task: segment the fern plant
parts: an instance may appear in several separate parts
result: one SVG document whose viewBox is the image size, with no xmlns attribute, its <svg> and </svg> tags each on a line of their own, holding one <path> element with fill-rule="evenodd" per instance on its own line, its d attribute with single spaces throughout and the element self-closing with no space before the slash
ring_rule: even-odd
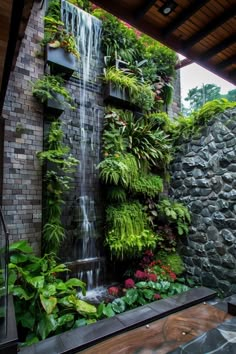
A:
<svg viewBox="0 0 236 354">
<path fill-rule="evenodd" d="M 64 81 L 60 76 L 56 75 L 45 75 L 40 79 L 36 80 L 36 81 L 33 85 L 32 91 L 33 95 L 34 96 L 42 103 L 46 102 L 50 99 L 54 100 L 58 100 L 59 99 L 55 96 L 57 95 L 61 96 L 63 99 L 63 104 L 69 108 L 73 109 L 74 108 L 71 104 L 73 100 L 70 93 L 69 92 L 64 86 L 63 88 Z"/>
<path fill-rule="evenodd" d="M 126 192 L 124 188 L 118 185 L 114 186 L 108 186 L 107 191 L 107 197 L 108 201 L 113 202 L 113 203 L 116 202 L 122 203 L 126 201 L 127 197 Z"/>
<path fill-rule="evenodd" d="M 117 185 L 119 184 L 127 188 L 131 183 L 133 179 L 137 177 L 138 173 L 138 168 L 136 160 L 134 156 L 130 154 L 116 154 L 113 156 L 106 158 L 96 167 L 100 169 L 100 177 L 104 183 L 107 183 Z"/>
<path fill-rule="evenodd" d="M 146 224 L 146 217 L 142 209 L 142 205 L 137 202 L 119 204 L 117 207 L 109 206 L 106 211 L 106 223 L 107 227 L 106 240 L 106 245 L 109 247 L 111 254 L 118 258 L 128 258 L 136 256 L 147 248 L 155 249 L 157 238 L 148 228 Z"/>
<path fill-rule="evenodd" d="M 162 178 L 156 175 L 148 174 L 146 175 L 141 175 L 136 178 L 137 179 L 132 180 L 132 182 L 130 186 L 130 190 L 135 193 L 141 194 L 145 196 L 146 197 L 154 197 L 158 195 L 159 193 L 163 191 L 163 182 Z"/>
<path fill-rule="evenodd" d="M 54 170 L 48 170 L 45 176 L 45 190 L 44 190 L 46 202 L 44 212 L 43 241 L 43 249 L 45 253 L 52 252 L 57 254 L 65 235 L 65 231 L 61 221 L 62 206 L 64 202 L 63 199 L 63 193 L 68 190 L 69 191 L 71 178 L 69 176 L 65 176 L 64 173 L 72 173 L 79 162 L 78 160 L 69 153 L 70 149 L 63 144 L 63 132 L 61 128 L 61 123 L 59 120 L 51 123 L 49 133 L 47 137 L 46 150 L 37 153 L 37 156 L 42 163 L 51 162 L 53 165 Z"/>
<path fill-rule="evenodd" d="M 178 235 L 184 235 L 188 234 L 188 228 L 190 224 L 191 220 L 191 217 L 189 212 L 187 208 L 181 203 L 165 198 L 158 203 L 157 208 L 159 215 L 167 221 L 167 223 L 174 225 L 176 228 Z"/>
<path fill-rule="evenodd" d="M 114 86 L 120 89 L 127 90 L 128 94 L 129 94 L 130 102 L 138 106 L 143 110 L 149 110 L 153 107 L 154 103 L 154 93 L 152 90 L 150 85 L 146 84 L 141 84 L 136 76 L 132 72 L 128 71 L 120 70 L 114 67 L 112 67 L 104 70 L 104 81 L 107 83 L 111 82 Z"/>
</svg>

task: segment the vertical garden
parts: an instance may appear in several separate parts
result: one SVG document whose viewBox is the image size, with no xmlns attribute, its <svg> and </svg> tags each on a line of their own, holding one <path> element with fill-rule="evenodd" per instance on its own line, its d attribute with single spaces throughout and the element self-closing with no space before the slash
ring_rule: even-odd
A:
<svg viewBox="0 0 236 354">
<path fill-rule="evenodd" d="M 85 61 L 77 43 L 82 40 L 82 36 L 75 37 L 63 21 L 61 15 L 61 1 L 51 0 L 44 19 L 45 34 L 42 43 L 42 52 L 45 57 L 46 66 L 45 75 L 33 83 L 32 93 L 45 107 L 44 115 L 45 141 L 43 150 L 36 155 L 42 164 L 44 193 L 42 244 L 42 257 L 34 256 L 31 249 L 24 240 L 10 246 L 9 288 L 14 297 L 17 321 L 20 334 L 20 341 L 30 344 L 70 329 L 86 325 L 147 303 L 179 293 L 188 289 L 181 257 L 178 253 L 178 239 L 184 240 L 188 235 L 191 217 L 187 207 L 178 201 L 169 198 L 170 166 L 183 141 L 201 133 L 201 129 L 217 114 L 234 105 L 223 99 L 208 103 L 197 112 L 186 118 L 182 116 L 172 121 L 167 113 L 172 100 L 177 58 L 174 52 L 85 0 L 69 0 L 70 6 L 78 7 L 98 18 L 102 24 L 101 48 L 104 65 L 103 71 L 97 79 L 103 83 L 104 97 L 104 113 L 101 143 L 101 158 L 94 168 L 99 175 L 102 199 L 100 203 L 102 209 L 104 204 L 103 241 L 99 240 L 99 249 L 104 247 L 110 271 L 109 280 L 114 284 L 108 288 L 106 300 L 95 306 L 81 299 L 86 292 L 86 284 L 82 279 L 72 278 L 66 280 L 60 275 L 66 273 L 67 267 L 60 263 L 59 257 L 64 251 L 63 245 L 69 235 L 61 215 L 68 210 L 67 195 L 75 190 L 83 190 L 76 185 L 75 176 L 89 165 L 89 161 L 82 161 L 72 152 L 73 146 L 70 142 L 69 130 L 65 133 L 69 121 L 63 121 L 71 111 L 81 119 L 82 102 L 73 98 L 87 83 L 90 90 L 94 82 L 84 82 L 80 85 L 82 74 L 78 69 L 80 62 Z M 87 195 L 76 195 L 76 200 L 88 201 Z M 79 147 L 83 148 L 82 132 L 78 132 Z M 91 137 L 84 135 L 92 147 Z M 61 114 L 66 108 L 66 114 L 62 118 Z M 73 83 L 78 85 L 71 90 Z M 89 223 L 85 221 L 86 229 Z"/>
</svg>

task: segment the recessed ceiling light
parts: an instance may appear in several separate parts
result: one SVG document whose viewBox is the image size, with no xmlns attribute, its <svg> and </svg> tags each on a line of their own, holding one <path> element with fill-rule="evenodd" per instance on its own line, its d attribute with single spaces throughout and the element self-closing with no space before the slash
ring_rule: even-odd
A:
<svg viewBox="0 0 236 354">
<path fill-rule="evenodd" d="M 173 12 L 177 5 L 177 3 L 175 1 L 169 0 L 170 1 L 166 1 L 165 4 L 160 7 L 158 11 L 164 15 L 164 16 L 168 16 L 171 12 Z"/>
</svg>

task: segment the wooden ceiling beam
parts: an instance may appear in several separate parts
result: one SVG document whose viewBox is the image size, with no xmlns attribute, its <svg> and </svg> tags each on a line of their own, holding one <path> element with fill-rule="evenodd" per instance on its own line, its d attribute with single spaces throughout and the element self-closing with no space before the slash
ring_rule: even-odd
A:
<svg viewBox="0 0 236 354">
<path fill-rule="evenodd" d="M 181 12 L 178 17 L 169 24 L 162 32 L 163 37 L 167 37 L 168 36 L 178 28 L 186 21 L 192 16 L 202 7 L 210 0 L 204 0 L 198 1 L 200 0 L 196 0 L 192 3 L 191 3 L 189 7 Z"/>
<path fill-rule="evenodd" d="M 154 6 L 157 1 L 158 0 L 147 0 L 149 1 L 145 1 L 143 5 L 136 11 L 134 15 L 134 19 L 138 20 L 144 16 L 145 16 L 145 14 L 149 11 L 152 6 Z"/>
<path fill-rule="evenodd" d="M 217 69 L 223 69 L 233 64 L 236 64 L 236 55 L 232 55 L 232 56 L 222 61 L 218 64 L 216 66 Z"/>
<path fill-rule="evenodd" d="M 222 41 L 216 45 L 205 52 L 206 53 L 201 54 L 201 60 L 205 61 L 206 60 L 210 59 L 210 58 L 224 50 L 228 47 L 235 43 L 236 41 L 236 33 L 233 33 L 233 34 L 226 38 Z"/>
<path fill-rule="evenodd" d="M 234 5 L 224 11 L 224 13 L 219 15 L 213 20 L 208 23 L 205 27 L 201 28 L 201 30 L 195 34 L 189 39 L 183 42 L 183 46 L 186 48 L 192 47 L 197 43 L 207 36 L 216 29 L 223 25 L 223 24 L 236 15 L 236 6 Z"/>
</svg>

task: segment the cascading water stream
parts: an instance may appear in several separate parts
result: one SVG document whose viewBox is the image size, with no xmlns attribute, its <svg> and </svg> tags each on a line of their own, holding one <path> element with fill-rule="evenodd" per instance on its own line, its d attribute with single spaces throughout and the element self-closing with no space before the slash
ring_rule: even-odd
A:
<svg viewBox="0 0 236 354">
<path fill-rule="evenodd" d="M 79 195 L 77 199 L 79 204 L 81 218 L 80 235 L 82 238 L 82 246 L 78 253 L 79 260 L 87 259 L 89 263 L 90 258 L 92 263 L 97 265 L 94 269 L 86 269 L 83 273 L 83 277 L 86 272 L 86 281 L 89 289 L 93 288 L 97 282 L 100 264 L 98 260 L 100 255 L 99 251 L 96 247 L 95 226 L 96 221 L 95 208 L 95 203 L 93 195 L 93 188 L 91 181 L 87 176 L 94 173 L 94 168 L 99 162 L 99 151 L 96 157 L 89 156 L 94 149 L 94 136 L 97 128 L 99 131 L 99 115 L 95 108 L 92 109 L 92 117 L 89 117 L 90 123 L 90 129 L 88 124 L 87 109 L 91 106 L 89 94 L 93 82 L 96 82 L 96 76 L 97 70 L 93 70 L 94 67 L 98 66 L 101 61 L 100 55 L 101 29 L 101 22 L 97 19 L 89 14 L 67 2 L 62 0 L 62 19 L 65 24 L 67 31 L 72 33 L 76 39 L 78 48 L 80 53 L 80 59 L 78 63 L 79 81 L 79 106 L 80 128 L 80 161 L 79 172 L 80 188 Z M 94 258 L 98 261 L 94 263 Z"/>
</svg>

